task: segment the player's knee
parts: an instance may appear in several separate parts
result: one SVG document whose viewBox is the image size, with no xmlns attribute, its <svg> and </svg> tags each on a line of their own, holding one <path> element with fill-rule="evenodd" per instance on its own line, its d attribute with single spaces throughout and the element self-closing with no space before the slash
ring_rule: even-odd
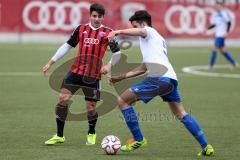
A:
<svg viewBox="0 0 240 160">
<path fill-rule="evenodd" d="M 70 96 L 64 94 L 60 94 L 59 98 L 58 102 L 59 101 L 58 103 L 64 106 L 67 106 L 69 102 L 70 98 Z"/>
<path fill-rule="evenodd" d="M 177 119 L 181 121 L 184 116 L 188 114 L 184 111 L 181 111 L 174 114 L 174 115 Z"/>
<path fill-rule="evenodd" d="M 123 109 L 128 107 L 128 104 L 121 98 L 119 98 L 118 101 L 118 105 L 120 109 Z"/>
<path fill-rule="evenodd" d="M 90 113 L 95 113 L 96 111 L 95 110 L 96 106 L 96 102 L 89 102 L 91 101 L 87 102 L 87 112 Z"/>
</svg>

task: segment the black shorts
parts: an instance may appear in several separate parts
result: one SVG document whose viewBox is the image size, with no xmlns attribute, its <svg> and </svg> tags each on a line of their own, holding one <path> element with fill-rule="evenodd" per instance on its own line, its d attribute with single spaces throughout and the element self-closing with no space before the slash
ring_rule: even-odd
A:
<svg viewBox="0 0 240 160">
<path fill-rule="evenodd" d="M 76 74 L 71 72 L 69 72 L 64 79 L 62 84 L 61 89 L 64 88 L 69 90 L 73 94 L 77 94 L 80 92 L 76 92 L 81 88 L 85 96 L 85 100 L 89 101 L 93 101 L 95 102 L 100 100 L 100 96 L 99 85 L 100 81 L 97 79 L 92 78 L 81 75 Z"/>
</svg>

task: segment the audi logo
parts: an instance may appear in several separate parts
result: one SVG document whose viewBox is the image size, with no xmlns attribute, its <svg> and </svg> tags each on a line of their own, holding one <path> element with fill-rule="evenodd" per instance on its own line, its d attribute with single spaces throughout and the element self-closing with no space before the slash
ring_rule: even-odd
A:
<svg viewBox="0 0 240 160">
<path fill-rule="evenodd" d="M 91 44 L 99 44 L 99 40 L 98 39 L 90 38 L 85 38 L 84 41 L 84 43 L 88 45 Z"/>
<path fill-rule="evenodd" d="M 167 11 L 164 18 L 165 24 L 168 30 L 172 32 L 172 33 L 181 34 L 186 33 L 192 35 L 198 34 L 203 32 L 206 28 L 209 20 L 211 21 L 212 20 L 215 13 L 214 9 L 209 7 L 203 8 L 201 8 L 197 6 L 189 6 L 185 7 L 180 5 L 175 5 L 170 8 Z M 232 20 L 233 25 L 232 28 L 234 28 L 235 24 L 235 16 L 233 12 L 229 10 L 228 11 Z M 176 21 L 180 23 L 177 26 L 173 24 L 173 17 L 176 20 L 175 14 L 179 13 L 179 19 Z M 208 34 L 210 34 L 215 31 L 209 31 Z"/>
<path fill-rule="evenodd" d="M 84 2 L 74 3 L 70 1 L 61 2 L 53 1 L 42 2 L 40 1 L 32 1 L 26 5 L 23 10 L 23 21 L 25 25 L 29 28 L 33 30 L 39 30 L 44 29 L 53 30 L 60 29 L 68 31 L 71 30 L 80 24 L 81 20 L 83 16 L 81 10 L 85 8 L 85 9 L 89 9 L 90 5 L 90 3 Z M 33 22 L 33 21 L 34 20 L 30 19 L 30 15 L 32 12 L 37 13 L 37 17 L 38 21 L 37 22 Z M 67 9 L 70 9 L 69 18 L 67 16 Z M 67 19 L 69 19 L 70 23 L 66 23 Z M 50 23 L 51 19 L 53 22 Z M 51 12 L 53 9 L 53 13 Z"/>
</svg>

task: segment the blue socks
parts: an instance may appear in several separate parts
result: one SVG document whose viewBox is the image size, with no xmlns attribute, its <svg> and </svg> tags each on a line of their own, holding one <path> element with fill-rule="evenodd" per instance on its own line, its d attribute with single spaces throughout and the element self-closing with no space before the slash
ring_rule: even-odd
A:
<svg viewBox="0 0 240 160">
<path fill-rule="evenodd" d="M 122 113 L 124 117 L 126 123 L 133 136 L 136 141 L 142 141 L 143 139 L 143 137 L 139 126 L 138 119 L 138 118 L 133 108 L 132 107 L 122 110 Z"/>
<path fill-rule="evenodd" d="M 236 65 L 236 62 L 235 61 L 228 52 L 224 51 L 223 54 L 223 55 L 232 65 Z M 210 64 L 210 68 L 211 66 L 212 68 L 215 63 L 217 55 L 217 52 L 215 51 L 213 51 L 211 57 L 210 62 L 209 66 Z"/>
<path fill-rule="evenodd" d="M 122 113 L 124 117 L 126 123 L 133 136 L 136 141 L 142 141 L 143 139 L 143 138 L 139 125 L 137 116 L 133 108 L 131 107 L 123 110 L 122 109 Z M 184 116 L 181 121 L 185 126 L 190 133 L 194 136 L 201 146 L 203 148 L 205 148 L 208 144 L 208 143 L 197 121 L 191 116 L 187 114 L 187 115 Z"/>
<path fill-rule="evenodd" d="M 228 52 L 224 51 L 223 54 L 226 59 L 233 65 L 237 64 L 236 63 L 234 59 L 232 58 Z"/>
<path fill-rule="evenodd" d="M 204 134 L 201 129 L 198 123 L 194 118 L 194 117 L 191 116 L 187 114 L 187 115 L 184 116 L 181 121 L 192 135 L 194 136 L 201 146 L 203 148 L 205 148 L 208 144 L 208 143 L 204 135 Z"/>
<path fill-rule="evenodd" d="M 210 63 L 210 67 L 214 67 L 213 66 L 215 63 L 217 55 L 217 52 L 215 51 L 213 51 L 211 57 Z"/>
</svg>

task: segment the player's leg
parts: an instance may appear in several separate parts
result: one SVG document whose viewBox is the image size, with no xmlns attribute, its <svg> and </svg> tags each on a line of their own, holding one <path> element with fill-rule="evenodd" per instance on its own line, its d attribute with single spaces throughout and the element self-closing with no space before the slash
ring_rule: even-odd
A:
<svg viewBox="0 0 240 160">
<path fill-rule="evenodd" d="M 133 104 L 138 100 L 137 94 L 136 96 L 132 91 L 128 89 L 123 93 L 121 95 L 118 101 L 118 105 L 122 113 L 126 123 L 133 136 L 133 138 L 128 139 L 127 144 L 122 146 L 121 149 L 121 150 L 125 152 L 129 152 L 141 147 L 144 147 L 147 143 L 146 139 L 143 136 L 139 125 L 138 118 L 133 108 Z"/>
<path fill-rule="evenodd" d="M 138 118 L 133 108 L 133 104 L 137 101 L 137 96 L 132 92 L 128 89 L 120 96 L 118 101 L 118 105 L 124 117 L 126 123 L 133 136 L 133 138 L 137 141 L 142 141 L 143 139 L 143 137 L 139 126 L 138 119 Z"/>
<path fill-rule="evenodd" d="M 82 82 L 83 87 L 82 88 L 83 92 L 85 96 L 86 104 L 87 115 L 88 121 L 88 125 L 89 127 L 88 132 L 86 138 L 86 145 L 93 145 L 96 143 L 96 139 L 97 135 L 95 130 L 98 118 L 98 114 L 96 111 L 96 104 L 100 99 L 100 87 L 99 89 L 100 84 L 99 80 L 83 77 Z"/>
<path fill-rule="evenodd" d="M 209 64 L 209 68 L 212 69 L 216 61 L 217 55 L 217 50 L 219 41 L 218 38 L 215 38 L 214 42 L 214 46 L 212 50 L 211 56 Z"/>
<path fill-rule="evenodd" d="M 118 103 L 119 107 L 122 111 L 122 113 L 129 128 L 134 138 L 133 140 L 129 140 L 135 142 L 135 144 L 133 143 L 128 143 L 121 148 L 121 150 L 126 151 L 131 151 L 139 147 L 144 147 L 147 143 L 147 142 L 145 138 L 143 138 L 140 128 L 139 129 L 138 119 L 135 112 L 134 111 L 132 106 L 137 100 L 141 100 L 145 103 L 147 103 L 156 96 L 160 95 L 164 95 L 168 93 L 172 90 L 172 86 L 169 82 L 169 78 L 151 77 L 147 77 L 141 82 L 133 86 L 128 90 L 125 91 L 120 97 Z"/>
<path fill-rule="evenodd" d="M 208 143 L 197 121 L 192 116 L 187 113 L 181 103 L 181 99 L 178 90 L 178 83 L 177 81 L 173 79 L 169 79 L 169 83 L 172 85 L 172 89 L 171 92 L 161 96 L 164 101 L 169 103 L 170 108 L 172 112 L 175 116 L 177 118 L 184 124 L 187 129 L 196 139 L 204 150 L 206 149 L 204 148 L 210 148 L 206 154 L 209 155 L 213 153 L 213 151 L 212 146 L 208 146 Z"/>
<path fill-rule="evenodd" d="M 172 112 L 175 116 L 177 118 L 183 123 L 188 130 L 197 140 L 203 149 L 204 148 L 208 145 L 208 143 L 198 123 L 193 116 L 188 114 L 183 107 L 181 103 L 177 102 L 169 102 L 169 105 Z"/>
<path fill-rule="evenodd" d="M 169 82 L 169 78 L 151 77 L 147 77 L 141 82 L 135 85 L 134 85 L 129 89 L 124 92 L 120 97 L 118 101 L 119 108 L 120 108 L 127 124 L 132 133 L 135 140 L 138 141 L 142 141 L 143 137 L 140 128 L 139 129 L 138 119 L 134 110 L 132 106 L 132 104 L 139 100 L 144 101 L 142 102 L 147 103 L 156 96 L 161 95 L 168 93 L 172 90 L 172 86 Z"/>
<path fill-rule="evenodd" d="M 72 96 L 72 92 L 65 88 L 62 88 L 60 92 L 58 103 L 55 108 L 56 119 L 57 129 L 57 134 L 52 137 L 52 138 L 45 142 L 45 144 L 50 145 L 52 145 L 58 143 L 63 143 L 65 141 L 65 137 L 63 135 L 65 123 L 66 118 L 67 118 L 68 111 L 69 107 L 68 109 L 69 102 Z"/>
<path fill-rule="evenodd" d="M 57 130 L 57 134 L 52 137 L 52 138 L 45 142 L 45 144 L 52 145 L 58 143 L 63 143 L 65 140 L 63 134 L 65 123 L 66 118 L 68 113 L 70 100 L 72 96 L 80 87 L 81 86 L 77 85 L 78 79 L 77 75 L 76 75 L 72 73 L 68 73 L 62 83 L 61 89 L 60 91 L 58 103 L 56 106 L 55 110 L 56 116 Z"/>
<path fill-rule="evenodd" d="M 188 114 L 185 110 L 181 103 L 177 102 L 169 102 L 169 105 L 172 112 L 175 116 L 177 118 L 183 123 L 186 128 L 193 136 L 196 139 L 200 145 L 202 149 L 202 152 L 198 155 L 202 155 L 211 156 L 214 152 L 214 151 L 213 147 L 209 144 L 208 143 L 202 130 L 199 124 L 193 116 Z"/>
<path fill-rule="evenodd" d="M 72 92 L 65 88 L 63 88 L 62 87 L 61 92 L 59 96 L 59 101 L 57 105 L 56 106 L 56 114 L 57 130 L 57 134 L 59 137 L 63 137 L 63 132 L 66 118 L 67 118 L 68 111 L 69 107 L 69 103 L 72 96 Z"/>
<path fill-rule="evenodd" d="M 96 142 L 96 133 L 95 129 L 98 118 L 98 113 L 96 111 L 96 101 L 86 101 L 87 111 L 88 125 L 89 127 L 87 136 L 86 145 L 94 145 Z"/>
<path fill-rule="evenodd" d="M 95 134 L 95 127 L 97 122 L 98 114 L 98 112 L 97 114 L 95 107 L 96 109 L 96 102 L 94 101 L 86 101 L 87 111 L 88 115 L 88 119 L 89 127 L 88 134 Z"/>
<path fill-rule="evenodd" d="M 229 61 L 234 68 L 236 67 L 236 62 L 233 58 L 224 48 L 224 39 L 223 41 L 220 48 L 219 47 L 219 52 Z"/>
</svg>

